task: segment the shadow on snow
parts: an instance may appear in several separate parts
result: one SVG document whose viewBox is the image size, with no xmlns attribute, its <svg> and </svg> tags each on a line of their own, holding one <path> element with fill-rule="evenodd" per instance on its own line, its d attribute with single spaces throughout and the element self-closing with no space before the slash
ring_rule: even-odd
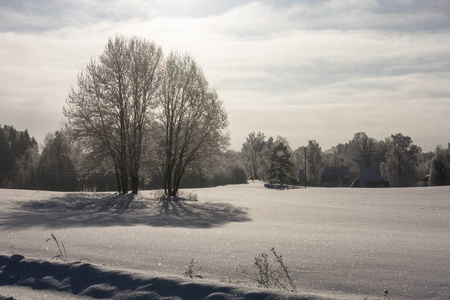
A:
<svg viewBox="0 0 450 300">
<path fill-rule="evenodd" d="M 101 195 L 77 193 L 72 193 L 60 197 L 56 197 L 46 200 L 19 202 L 17 206 L 0 215 L 0 228 L 25 228 L 39 226 L 57 228 L 100 226 L 121 226 L 144 225 L 159 227 L 176 227 L 207 228 L 220 226 L 230 222 L 244 222 L 252 220 L 248 217 L 247 209 L 234 206 L 226 203 L 200 202 L 183 199 L 176 201 L 158 200 L 140 197 L 130 194 Z"/>
</svg>

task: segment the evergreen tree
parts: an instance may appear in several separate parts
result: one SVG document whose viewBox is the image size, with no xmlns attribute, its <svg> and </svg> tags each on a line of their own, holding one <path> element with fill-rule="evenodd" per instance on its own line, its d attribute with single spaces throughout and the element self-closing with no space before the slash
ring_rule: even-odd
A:
<svg viewBox="0 0 450 300">
<path fill-rule="evenodd" d="M 288 145 L 286 145 L 282 142 L 277 143 L 272 151 L 271 158 L 271 166 L 269 171 L 270 175 L 270 182 L 276 182 L 282 185 L 288 182 L 290 178 L 289 174 L 293 171 L 293 164 L 290 160 L 291 152 Z"/>
<path fill-rule="evenodd" d="M 14 160 L 10 149 L 5 130 L 2 128 L 0 128 L 0 183 L 0 187 L 8 187 L 9 183 L 12 179 L 14 175 Z"/>
<path fill-rule="evenodd" d="M 0 186 L 6 188 L 32 188 L 33 173 L 35 169 L 37 158 L 39 155 L 37 143 L 34 138 L 30 137 L 27 130 L 23 131 L 18 131 L 12 126 L 5 125 L 3 128 L 0 128 Z"/>
</svg>

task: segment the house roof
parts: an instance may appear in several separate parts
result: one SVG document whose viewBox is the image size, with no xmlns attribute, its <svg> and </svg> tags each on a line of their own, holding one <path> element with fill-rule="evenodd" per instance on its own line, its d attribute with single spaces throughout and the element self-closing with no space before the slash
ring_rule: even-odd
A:
<svg viewBox="0 0 450 300">
<path fill-rule="evenodd" d="M 364 182 L 383 181 L 387 182 L 387 178 L 381 174 L 381 171 L 379 167 L 372 167 L 370 168 L 362 168 L 362 173 L 361 180 Z"/>
<path fill-rule="evenodd" d="M 305 178 L 305 170 L 303 169 L 299 169 L 299 173 L 298 171 L 299 178 Z"/>
<path fill-rule="evenodd" d="M 348 167 L 324 167 L 323 174 L 339 174 L 343 175 L 348 173 L 349 169 Z"/>
</svg>

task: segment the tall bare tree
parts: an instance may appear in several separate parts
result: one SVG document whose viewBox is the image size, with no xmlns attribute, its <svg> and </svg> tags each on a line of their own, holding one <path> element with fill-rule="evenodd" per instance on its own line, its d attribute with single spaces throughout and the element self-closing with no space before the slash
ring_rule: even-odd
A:
<svg viewBox="0 0 450 300">
<path fill-rule="evenodd" d="M 269 137 L 265 143 L 264 147 L 260 153 L 259 172 L 260 176 L 262 176 L 262 179 L 265 181 L 270 178 L 271 159 L 271 155 L 275 144 L 273 137 Z"/>
<path fill-rule="evenodd" d="M 44 141 L 44 146 L 38 164 L 38 174 L 40 174 L 40 184 L 39 188 L 58 191 L 72 191 L 76 190 L 78 186 L 77 181 L 77 174 L 73 162 L 70 157 L 71 147 L 67 138 L 63 132 L 57 131 L 56 132 L 47 134 Z"/>
<path fill-rule="evenodd" d="M 349 143 L 349 147 L 351 159 L 352 159 L 360 171 L 364 167 L 371 167 L 374 162 L 374 155 L 376 148 L 377 141 L 375 139 L 368 137 L 366 133 L 362 132 L 357 132 L 359 133 L 355 133 L 353 139 Z"/>
<path fill-rule="evenodd" d="M 444 149 L 439 145 L 436 149 L 436 155 L 431 161 L 430 175 L 428 181 L 429 185 L 433 186 L 446 185 L 450 184 L 450 144 L 448 149 Z"/>
<path fill-rule="evenodd" d="M 211 160 L 218 156 L 228 145 L 229 137 L 225 131 L 228 124 L 227 115 L 215 91 L 211 89 L 201 69 L 197 64 L 192 56 L 186 54 L 172 53 L 165 59 L 164 72 L 159 99 L 159 105 L 156 111 L 156 117 L 152 133 L 152 139 L 154 143 L 154 155 L 163 182 L 164 190 L 167 196 L 176 196 L 182 179 L 187 169 L 192 168 L 202 169 L 206 167 L 213 168 Z"/>
<path fill-rule="evenodd" d="M 95 164 L 107 157 L 111 161 L 117 176 L 118 191 L 125 194 L 129 191 L 128 182 L 131 177 L 131 186 L 133 194 L 138 192 L 140 166 L 144 133 L 151 118 L 150 114 L 152 109 L 156 104 L 155 99 L 160 82 L 160 67 L 163 60 L 162 50 L 153 43 L 136 37 L 128 38 L 121 36 L 117 36 L 109 40 L 103 52 L 97 59 L 93 58 L 78 76 L 77 88 L 71 88 L 63 112 L 66 119 L 65 126 L 73 139 L 81 142 Z"/>
<path fill-rule="evenodd" d="M 386 174 L 391 185 L 391 186 L 396 187 L 415 186 L 417 184 L 418 176 L 418 163 L 420 160 L 421 148 L 413 144 L 413 142 L 409 136 L 405 136 L 399 133 L 386 139 L 387 150 L 386 155 L 386 161 L 380 165 L 384 174 Z"/>
<path fill-rule="evenodd" d="M 319 143 L 314 140 L 309 140 L 308 143 L 306 154 L 308 166 L 308 178 L 312 185 L 316 185 L 319 184 L 320 180 L 321 172 L 323 166 L 322 155 L 322 151 L 320 146 Z"/>
<path fill-rule="evenodd" d="M 246 137 L 246 142 L 242 146 L 241 153 L 244 161 L 246 170 L 250 176 L 252 180 L 260 178 L 261 174 L 261 166 L 260 168 L 262 157 L 262 153 L 261 153 L 264 148 L 265 144 L 265 135 L 259 131 L 257 135 L 255 132 L 251 132 L 247 138 Z"/>
</svg>

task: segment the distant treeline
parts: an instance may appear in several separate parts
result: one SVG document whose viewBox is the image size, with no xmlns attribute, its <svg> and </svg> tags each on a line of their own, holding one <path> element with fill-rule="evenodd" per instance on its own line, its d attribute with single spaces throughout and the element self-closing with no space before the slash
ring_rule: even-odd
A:
<svg viewBox="0 0 450 300">
<path fill-rule="evenodd" d="M 5 125 L 0 128 L 0 187 L 5 188 L 46 190 L 59 191 L 117 191 L 116 175 L 108 166 L 104 166 L 104 172 L 92 171 L 93 167 L 86 164 L 77 145 L 71 144 L 64 134 L 60 130 L 46 136 L 41 153 L 35 139 L 29 135 L 28 130 L 18 131 L 13 126 Z M 245 171 L 239 164 L 239 157 L 237 153 L 230 151 L 222 155 L 220 165 L 212 166 L 208 174 L 198 172 L 193 169 L 189 171 L 182 182 L 182 188 L 195 188 L 231 184 L 247 183 L 247 176 Z M 141 179 L 140 188 L 145 189 L 162 189 L 162 182 L 159 176 L 149 172 Z M 96 170 L 100 169 L 95 165 Z"/>
<path fill-rule="evenodd" d="M 352 140 L 323 151 L 317 141 L 311 139 L 306 146 L 292 150 L 284 137 L 266 138 L 263 133 L 251 132 L 243 145 L 241 151 L 229 150 L 223 153 L 218 164 L 210 167 L 207 172 L 197 170 L 193 167 L 189 169 L 181 184 L 182 188 L 195 188 L 246 183 L 248 178 L 291 184 L 304 184 L 304 178 L 299 178 L 299 170 L 307 170 L 307 184 L 313 186 L 324 185 L 322 173 L 325 167 L 348 167 L 348 172 L 344 186 L 348 186 L 353 180 L 361 175 L 361 170 L 366 167 L 379 167 L 388 179 L 392 186 L 414 186 L 425 183 L 431 185 L 450 185 L 450 149 L 438 145 L 434 151 L 422 153 L 421 148 L 413 144 L 411 138 L 398 133 L 380 141 L 370 138 L 364 133 L 356 133 Z M 32 189 L 62 191 L 117 191 L 116 176 L 111 166 L 92 166 L 86 163 L 79 145 L 70 143 L 67 137 L 60 131 L 47 135 L 40 152 L 37 141 L 29 135 L 28 130 L 18 131 L 13 126 L 5 125 L 0 128 L 0 188 Z M 149 167 L 143 171 L 139 186 L 143 189 L 162 189 L 162 181 L 158 174 Z"/>
<path fill-rule="evenodd" d="M 400 133 L 394 134 L 382 140 L 377 140 L 368 136 L 363 132 L 355 133 L 353 138 L 345 143 L 341 143 L 324 152 L 318 142 L 314 140 L 309 140 L 307 145 L 292 150 L 286 138 L 279 136 L 275 139 L 271 137 L 266 138 L 263 132 L 251 132 L 242 147 L 240 154 L 244 168 L 252 179 L 261 179 L 274 183 L 303 184 L 311 186 L 329 186 L 327 180 L 333 179 L 338 182 L 338 186 L 350 186 L 352 182 L 361 178 L 363 169 L 379 169 L 383 177 L 387 179 L 391 187 L 399 187 L 425 185 L 450 185 L 450 147 L 437 146 L 435 151 L 423 153 L 421 148 L 413 143 L 411 138 Z M 326 174 L 325 170 L 343 170 L 338 174 Z"/>
<path fill-rule="evenodd" d="M 38 169 L 39 157 L 39 152 L 38 145 L 35 139 L 29 136 L 28 130 L 18 131 L 12 126 L 5 125 L 2 129 L 0 126 L 0 182 L 2 188 L 22 188 L 26 187 L 37 186 L 37 177 L 35 173 Z"/>
</svg>

